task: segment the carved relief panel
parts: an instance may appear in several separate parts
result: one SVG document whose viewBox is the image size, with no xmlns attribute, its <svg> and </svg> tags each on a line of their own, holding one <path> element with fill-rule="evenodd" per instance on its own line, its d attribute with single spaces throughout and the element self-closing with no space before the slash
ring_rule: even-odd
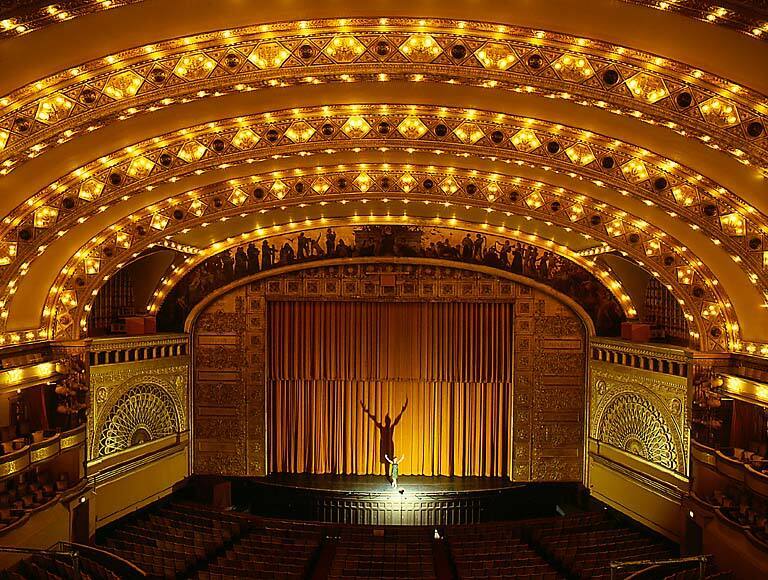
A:
<svg viewBox="0 0 768 580">
<path fill-rule="evenodd" d="M 187 415 L 188 403 L 188 383 L 189 361 L 188 356 L 183 355 L 149 360 L 134 360 L 130 362 L 90 365 L 91 405 L 89 416 L 89 460 L 120 451 L 134 445 L 188 430 L 189 424 Z M 153 337 L 148 339 L 146 344 L 120 344 L 124 348 L 161 348 L 165 345 L 162 338 Z M 99 348 L 109 348 L 100 343 Z"/>
<path fill-rule="evenodd" d="M 590 438 L 625 451 L 664 468 L 687 475 L 689 441 L 688 412 L 686 401 L 687 378 L 594 360 L 590 364 Z"/>
</svg>

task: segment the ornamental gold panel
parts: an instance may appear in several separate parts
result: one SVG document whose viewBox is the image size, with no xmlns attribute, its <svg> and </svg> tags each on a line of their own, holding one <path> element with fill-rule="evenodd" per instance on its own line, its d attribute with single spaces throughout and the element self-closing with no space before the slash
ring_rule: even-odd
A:
<svg viewBox="0 0 768 580">
<path fill-rule="evenodd" d="M 590 363 L 590 390 L 589 435 L 592 440 L 607 444 L 639 457 L 648 462 L 681 474 L 688 475 L 689 433 L 690 412 L 687 403 L 687 378 L 593 359 Z M 644 356 L 639 346 L 634 354 Z"/>
<path fill-rule="evenodd" d="M 439 266 L 390 261 L 324 266 L 320 263 L 308 267 L 246 282 L 218 296 L 202 308 L 193 323 L 194 349 L 194 469 L 196 473 L 241 476 L 266 475 L 268 451 L 266 447 L 266 305 L 269 300 L 360 300 L 393 301 L 406 300 L 449 301 L 483 300 L 515 302 L 515 354 L 513 414 L 513 440 L 509 450 L 514 481 L 580 481 L 583 461 L 584 433 L 586 332 L 584 324 L 571 309 L 546 292 L 527 285 L 460 266 Z"/>
<path fill-rule="evenodd" d="M 188 413 L 188 388 L 189 356 L 183 355 L 149 360 L 139 360 L 123 363 L 90 365 L 91 405 L 89 416 L 89 460 L 120 451 L 131 446 L 184 431 L 189 428 Z M 134 343 L 126 343 L 123 348 L 141 347 L 143 339 L 139 336 Z"/>
</svg>

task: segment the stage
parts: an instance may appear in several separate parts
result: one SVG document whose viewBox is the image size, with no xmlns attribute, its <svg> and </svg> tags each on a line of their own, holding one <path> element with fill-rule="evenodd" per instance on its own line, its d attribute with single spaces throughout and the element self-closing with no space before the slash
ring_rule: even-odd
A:
<svg viewBox="0 0 768 580">
<path fill-rule="evenodd" d="M 293 474 L 274 474 L 263 478 L 232 478 L 232 499 L 235 504 L 256 514 L 338 523 L 384 525 L 446 525 L 555 515 L 557 507 L 576 504 L 579 490 L 578 484 L 558 483 L 514 483 L 504 478 L 466 477 L 426 477 L 404 476 L 399 478 L 397 489 L 393 488 L 384 476 L 349 476 Z"/>
</svg>

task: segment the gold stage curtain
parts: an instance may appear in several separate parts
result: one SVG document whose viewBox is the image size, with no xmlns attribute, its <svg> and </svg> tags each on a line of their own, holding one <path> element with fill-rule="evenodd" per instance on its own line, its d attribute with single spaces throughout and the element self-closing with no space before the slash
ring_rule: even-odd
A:
<svg viewBox="0 0 768 580">
<path fill-rule="evenodd" d="M 271 472 L 358 474 L 384 474 L 388 470 L 382 454 L 406 455 L 399 473 L 416 475 L 507 476 L 511 473 L 513 379 L 513 334 L 512 305 L 507 303 L 347 302 L 305 302 L 281 301 L 268 304 L 268 367 L 270 468 Z M 395 424 L 407 399 L 408 406 Z"/>
</svg>

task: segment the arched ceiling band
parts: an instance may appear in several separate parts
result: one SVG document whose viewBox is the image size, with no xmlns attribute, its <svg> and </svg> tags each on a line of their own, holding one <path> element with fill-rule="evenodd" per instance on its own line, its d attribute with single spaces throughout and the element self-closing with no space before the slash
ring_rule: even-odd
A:
<svg viewBox="0 0 768 580">
<path fill-rule="evenodd" d="M 607 0 L 592 0 L 588 3 L 565 0 L 554 0 L 534 6 L 523 0 L 511 0 L 502 5 L 495 2 L 451 3 L 417 0 L 408 3 L 384 1 L 374 6 L 342 1 L 317 2 L 310 5 L 300 1 L 283 0 L 262 6 L 255 12 L 250 5 L 234 0 L 219 0 L 215 3 L 198 0 L 187 0 L 182 8 L 162 0 L 147 0 L 116 11 L 111 11 L 38 30 L 37 34 L 18 37 L 6 43 L 21 51 L 34 45 L 29 38 L 49 46 L 65 45 L 79 39 L 78 50 L 61 51 L 29 66 L 10 67 L 12 77 L 42 77 L 49 69 L 65 68 L 96 57 L 103 48 L 113 54 L 125 47 L 217 29 L 234 29 L 243 25 L 292 20 L 298 13 L 309 22 L 321 19 L 343 17 L 348 22 L 358 17 L 408 17 L 422 19 L 427 24 L 434 18 L 450 19 L 458 24 L 467 20 L 484 20 L 505 25 L 518 24 L 533 28 L 594 37 L 648 51 L 658 51 L 674 58 L 684 56 L 749 78 L 750 64 L 738 61 L 728 66 L 730 58 L 748 52 L 750 46 L 761 47 L 760 43 L 716 26 L 710 26 L 673 14 L 682 7 L 694 9 L 688 13 L 707 23 L 725 23 L 741 19 L 744 31 L 759 39 L 768 28 L 767 21 L 741 3 L 732 8 L 727 0 L 715 7 L 699 0 L 673 0 L 666 2 L 639 0 L 633 3 L 666 9 L 658 11 Z M 62 22 L 72 17 L 84 2 L 67 2 L 63 4 L 76 5 L 67 9 L 60 4 L 46 7 L 50 13 L 41 15 L 50 22 Z M 0 34 L 15 36 L 26 33 L 35 26 L 30 22 L 24 23 L 20 18 L 0 18 Z M 97 0 L 94 6 L 124 4 L 121 0 Z M 666 30 L 675 30 L 676 34 L 662 34 Z M 621 22 L 632 23 L 627 26 L 616 26 Z"/>
<path fill-rule="evenodd" d="M 755 165 L 759 171 L 768 171 L 765 151 L 767 106 L 762 96 L 730 81 L 661 57 L 582 38 L 506 27 L 504 34 L 491 24 L 469 23 L 459 30 L 453 22 L 434 21 L 428 32 L 414 20 L 393 20 L 387 26 L 359 19 L 341 32 L 332 28 L 334 21 L 316 23 L 317 32 L 290 23 L 175 40 L 108 56 L 25 86 L 0 99 L 0 174 L 6 174 L 50 149 L 111 122 L 182 103 L 238 92 L 306 84 L 405 80 L 466 84 L 499 90 L 525 92 L 549 98 L 569 100 L 664 127 L 734 156 L 740 163 Z"/>
<path fill-rule="evenodd" d="M 296 171 L 254 176 L 214 185 L 157 203 L 112 225 L 82 248 L 62 270 L 46 305 L 46 313 L 51 316 L 68 315 L 69 308 L 61 309 L 62 292 L 66 292 L 65 304 L 80 304 L 97 290 L 102 281 L 147 247 L 158 243 L 175 247 L 186 242 L 182 234 L 228 220 L 226 229 L 234 235 L 248 227 L 237 223 L 239 218 L 255 215 L 261 223 L 284 219 L 284 211 L 290 207 L 306 208 L 307 215 L 318 216 L 331 204 L 356 204 L 356 211 L 367 212 L 377 199 L 385 202 L 388 211 L 397 212 L 422 204 L 444 206 L 452 216 L 465 215 L 472 206 L 489 215 L 507 216 L 520 215 L 603 241 L 633 258 L 635 262 L 663 280 L 679 299 L 691 322 L 696 317 L 698 326 L 703 327 L 707 348 L 724 348 L 724 330 L 739 331 L 731 314 L 730 302 L 706 266 L 678 241 L 643 220 L 585 196 L 539 181 L 451 168 L 367 164 L 362 166 L 319 167 L 308 172 Z M 303 227 L 306 221 L 298 218 L 294 226 Z"/>
<path fill-rule="evenodd" d="M 89 220 L 89 211 L 96 207 L 102 212 L 112 204 L 169 180 L 178 180 L 180 176 L 251 159 L 268 156 L 336 150 L 378 147 L 439 146 L 438 151 L 498 159 L 523 164 L 533 164 L 550 171 L 557 170 L 587 179 L 599 187 L 612 187 L 628 196 L 636 196 L 687 221 L 694 230 L 702 230 L 733 253 L 735 260 L 751 266 L 752 283 L 763 283 L 763 224 L 755 224 L 734 206 L 723 204 L 723 198 L 705 197 L 701 177 L 649 153 L 600 136 L 532 120 L 481 112 L 394 106 L 361 107 L 282 112 L 256 117 L 263 125 L 257 126 L 247 118 L 194 128 L 166 138 L 157 138 L 118 153 L 115 159 L 103 159 L 74 173 L 69 182 L 62 180 L 51 193 L 43 192 L 38 206 L 21 208 L 33 213 L 5 237 L 6 278 L 12 293 L 18 280 L 12 272 L 26 273 L 32 264 L 31 259 L 45 251 L 51 241 L 66 234 L 68 229 Z"/>
</svg>

